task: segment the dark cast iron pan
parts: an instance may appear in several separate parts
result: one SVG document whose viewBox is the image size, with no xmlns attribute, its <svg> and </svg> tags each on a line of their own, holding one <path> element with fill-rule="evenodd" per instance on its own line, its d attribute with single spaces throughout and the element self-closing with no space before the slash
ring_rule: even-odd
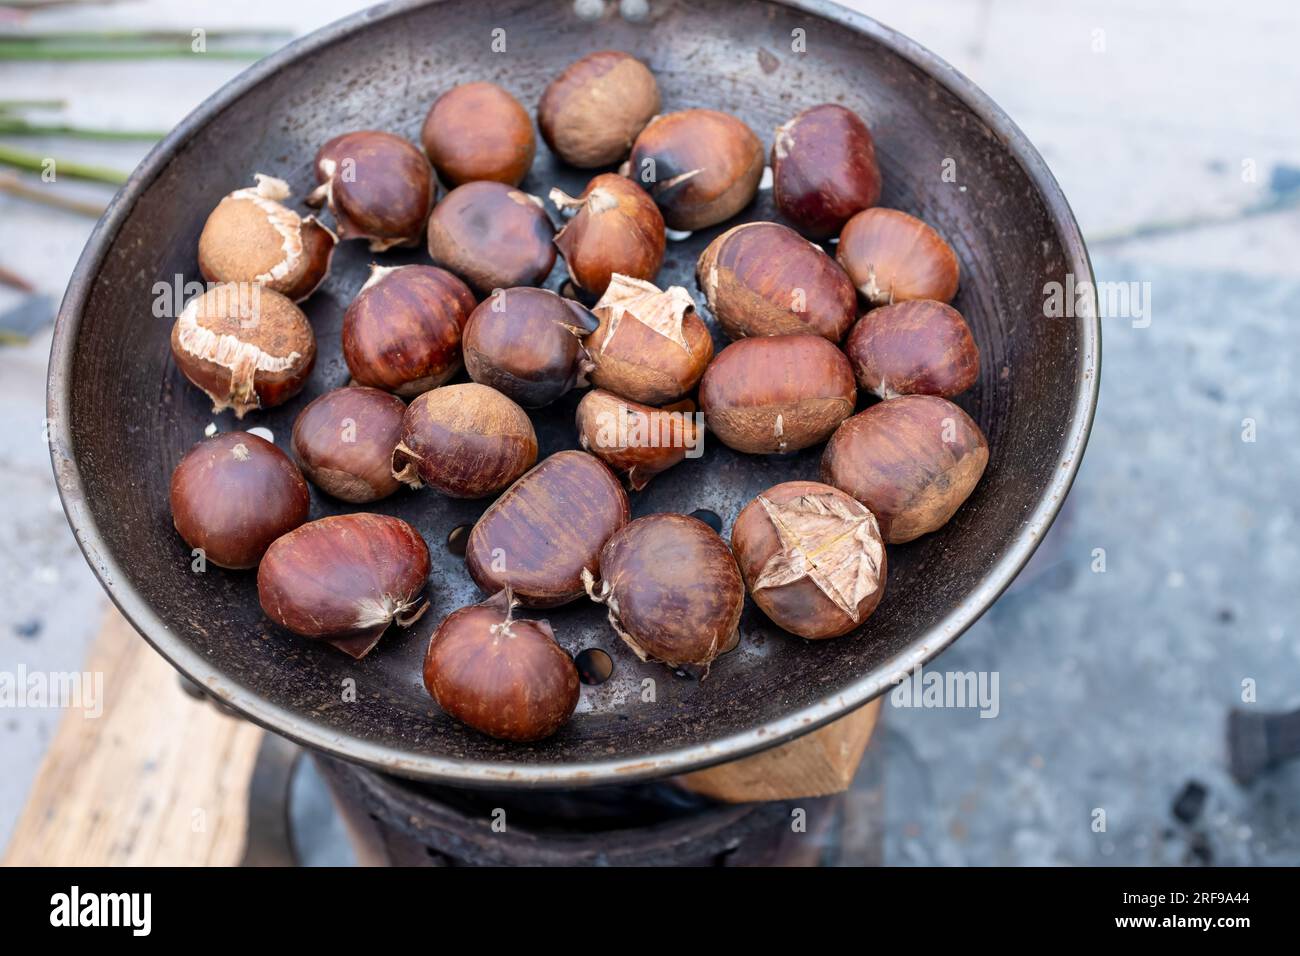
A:
<svg viewBox="0 0 1300 956">
<path fill-rule="evenodd" d="M 1095 318 L 1044 318 L 1044 283 L 1092 280 L 1086 250 L 1068 205 L 1040 157 L 1013 123 L 962 75 L 916 44 L 871 20 L 824 2 L 653 2 L 648 21 L 627 23 L 612 5 L 596 23 L 580 20 L 567 0 L 462 1 L 378 6 L 317 32 L 251 67 L 186 118 L 140 165 L 98 224 L 73 276 L 57 321 L 48 380 L 52 459 L 63 503 L 80 545 L 112 600 L 150 643 L 182 672 L 256 722 L 312 747 L 400 775 L 462 785 L 570 786 L 633 781 L 699 768 L 780 743 L 847 713 L 953 642 L 1008 585 L 1047 531 L 1078 468 L 1096 402 L 1100 333 Z M 412 521 L 432 546 L 431 609 L 410 631 L 393 631 L 361 662 L 276 629 L 260 614 L 253 573 L 191 572 L 189 551 L 171 527 L 167 490 L 171 470 L 214 419 L 207 398 L 183 379 L 168 354 L 169 318 L 154 317 L 155 283 L 199 279 L 195 244 L 207 214 L 222 196 L 264 172 L 286 178 L 300 197 L 312 187 L 311 159 L 326 138 L 356 128 L 384 128 L 417 140 L 421 121 L 437 93 L 469 79 L 498 81 L 532 110 L 546 84 L 566 63 L 603 47 L 627 50 L 646 60 L 659 79 L 665 110 L 707 106 L 735 113 L 771 144 L 773 128 L 807 105 L 837 101 L 863 114 L 874 131 L 885 183 L 884 204 L 920 215 L 953 243 L 964 270 L 956 306 L 970 321 L 983 354 L 979 385 L 960 400 L 990 438 L 991 464 L 972 497 L 943 530 L 891 551 L 887 595 L 859 634 L 809 643 L 775 629 L 751 604 L 742 621 L 742 641 L 702 682 L 636 661 L 605 622 L 604 609 L 585 601 L 548 613 L 566 650 L 602 647 L 615 659 L 612 679 L 584 689 L 578 715 L 552 739 L 529 747 L 495 742 L 454 722 L 437 708 L 421 686 L 420 663 L 429 636 L 446 613 L 482 598 L 445 541 L 454 527 L 473 522 L 487 504 L 405 491 L 373 508 Z M 730 527 L 742 505 L 773 483 L 817 476 L 821 448 L 784 458 L 744 457 L 707 438 L 704 457 L 678 465 L 634 497 L 634 514 L 711 509 Z M 331 278 L 304 306 L 319 336 L 319 360 L 305 393 L 285 406 L 247 417 L 243 426 L 265 425 L 285 447 L 294 418 L 308 400 L 349 380 L 338 342 L 343 311 L 364 280 L 371 255 L 357 242 L 337 253 Z M 728 223 L 671 244 L 659 282 L 693 290 L 696 256 Z M 574 396 L 534 415 L 543 455 L 574 445 Z M 560 167 L 543 147 L 524 188 L 543 197 L 553 184 L 577 195 L 589 175 Z M 777 218 L 767 191 L 737 221 Z M 340 512 L 340 504 L 314 492 L 312 517 Z M 422 260 L 423 251 L 379 256 L 386 263 Z M 345 678 L 356 679 L 356 702 L 342 699 Z M 654 679 L 654 701 L 643 701 L 644 678 Z M 223 431 L 238 427 L 228 412 L 215 420 Z M 561 263 L 546 284 L 557 289 L 565 277 Z M 800 29 L 807 53 L 791 52 Z"/>
</svg>

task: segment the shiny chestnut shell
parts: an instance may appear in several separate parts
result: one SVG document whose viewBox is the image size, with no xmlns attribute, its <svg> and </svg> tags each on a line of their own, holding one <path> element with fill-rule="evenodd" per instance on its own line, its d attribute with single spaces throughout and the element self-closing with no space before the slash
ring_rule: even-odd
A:
<svg viewBox="0 0 1300 956">
<path fill-rule="evenodd" d="M 435 208 L 428 225 L 428 251 L 434 262 L 459 276 L 481 296 L 487 296 L 496 289 L 539 284 L 555 264 L 554 227 L 537 199 L 514 188 L 495 182 L 471 182 L 453 189 Z"/>
<path fill-rule="evenodd" d="M 190 547 L 202 550 L 207 561 L 224 568 L 243 569 L 255 567 L 273 541 L 306 521 L 310 503 L 310 492 L 297 466 L 276 446 L 247 432 L 230 432 L 214 436 L 195 446 L 183 457 L 171 476 L 169 497 L 175 529 Z"/>
<path fill-rule="evenodd" d="M 309 480 L 328 494 L 351 503 L 366 503 L 387 497 L 398 489 L 399 483 L 391 474 L 392 453 L 399 439 L 406 406 L 399 397 L 377 389 L 357 386 L 335 389 L 316 398 L 299 413 L 292 430 L 292 449 L 297 463 Z"/>
<path fill-rule="evenodd" d="M 592 168 L 611 165 L 626 157 L 635 139 L 660 109 L 660 94 L 653 74 L 636 58 L 624 52 L 606 50 L 589 54 L 569 65 L 544 91 L 538 105 L 538 125 L 547 144 L 564 162 L 579 168 Z"/>
<path fill-rule="evenodd" d="M 417 488 L 427 484 L 454 498 L 481 498 L 507 487 L 536 463 L 538 445 L 533 427 L 525 411 L 500 392 L 476 382 L 446 386 L 427 392 L 413 400 L 402 421 L 399 441 L 392 455 L 391 465 L 393 476 Z"/>
<path fill-rule="evenodd" d="M 856 388 L 850 363 L 835 345 L 817 335 L 743 338 L 726 347 L 709 366 L 700 385 L 700 403 L 710 430 L 727 446 L 742 452 L 762 454 L 792 452 L 824 441 L 855 409 Z"/>
<path fill-rule="evenodd" d="M 497 84 L 479 81 L 459 85 L 442 94 L 432 105 L 423 124 L 421 139 L 424 149 L 440 179 L 449 189 L 473 181 L 494 181 L 516 187 L 529 172 L 535 154 L 536 144 L 532 124 L 528 114 L 516 98 Z"/>
<path fill-rule="evenodd" d="M 454 611 L 442 622 L 430 641 L 423 664 L 423 684 L 445 712 L 471 727 L 496 738 L 518 742 L 536 741 L 551 735 L 572 716 L 580 696 L 579 677 L 573 660 L 557 643 L 548 622 L 513 618 L 505 591 L 486 602 Z"/>
<path fill-rule="evenodd" d="M 871 134 L 867 126 L 856 113 L 838 104 L 823 104 L 806 109 L 776 129 L 771 156 L 774 200 L 782 215 L 807 237 L 821 240 L 837 235 L 853 214 L 879 203 L 882 183 Z"/>
<path fill-rule="evenodd" d="M 344 313 L 342 336 L 343 356 L 355 382 L 411 397 L 443 384 L 458 372 L 461 362 L 461 335 L 466 322 L 476 303 L 472 293 L 460 279 L 441 268 L 419 265 L 384 267 L 372 266 L 371 276 Z"/>
<path fill-rule="evenodd" d="M 594 316 L 580 304 L 545 289 L 522 287 L 495 292 L 473 311 L 465 327 L 463 347 L 466 369 L 473 381 L 493 387 L 527 409 L 545 406 L 572 389 L 585 369 L 588 358 L 581 339 L 598 325 Z"/>
<path fill-rule="evenodd" d="M 690 109 L 656 116 L 635 139 L 625 173 L 648 191 L 660 208 L 667 226 L 677 230 L 698 230 L 724 221 L 745 208 L 756 195 L 765 164 L 763 144 L 748 126 L 732 115 L 708 109 Z"/>
<path fill-rule="evenodd" d="M 315 161 L 317 180 L 321 185 L 308 201 L 317 202 L 326 201 L 335 218 L 339 236 L 343 239 L 368 238 L 371 251 L 381 252 L 393 247 L 417 245 L 436 197 L 432 167 L 419 149 L 403 138 L 383 131 L 365 130 L 336 136 L 320 148 Z"/>
<path fill-rule="evenodd" d="M 736 561 L 722 538 L 704 522 L 684 514 L 658 513 L 639 518 L 612 536 L 600 552 L 599 585 L 591 584 L 588 593 L 608 607 L 611 625 L 642 660 L 656 660 L 672 666 L 707 665 L 732 643 L 743 609 L 745 589 Z"/>
<path fill-rule="evenodd" d="M 843 228 L 837 248 L 837 260 L 870 306 L 880 306 L 913 299 L 931 299 L 946 303 L 951 301 L 958 289 L 960 274 L 958 261 L 952 249 L 934 229 L 919 219 L 897 210 L 875 207 L 855 214 Z"/>
<path fill-rule="evenodd" d="M 571 279 L 578 288 L 592 296 L 603 296 L 614 273 L 644 280 L 653 280 L 661 267 L 665 248 L 665 223 L 658 208 L 648 194 L 635 183 L 621 176 L 606 173 L 591 180 L 580 197 L 572 198 L 557 189 L 551 190 L 551 199 L 560 209 L 576 209 L 576 213 L 555 237 L 555 243 L 564 259 Z"/>
<path fill-rule="evenodd" d="M 658 408 L 631 401 L 603 389 L 593 389 L 577 404 L 576 419 L 580 447 L 598 457 L 617 473 L 626 476 L 632 490 L 642 490 L 654 476 L 683 461 L 689 452 L 701 453 L 701 430 L 697 424 L 693 404 L 685 401 L 680 408 Z"/>
<path fill-rule="evenodd" d="M 838 343 L 855 320 L 857 300 L 855 289 L 847 274 L 826 252 L 787 227 L 775 223 L 760 222 L 737 225 L 715 239 L 702 253 L 697 264 L 697 280 L 711 311 L 729 338 L 812 333 Z"/>
<path fill-rule="evenodd" d="M 961 408 L 938 396 L 911 395 L 880 402 L 844 422 L 829 441 L 822 458 L 821 479 L 851 495 L 869 508 L 878 520 L 882 536 L 888 544 L 904 543 L 942 527 L 972 493 L 988 462 L 988 443 L 977 425 Z"/>
<path fill-rule="evenodd" d="M 960 313 L 949 305 L 931 300 L 911 300 L 873 310 L 862 317 L 850 332 L 844 347 L 861 387 L 885 399 L 907 394 L 926 394 L 951 397 L 967 390 L 978 381 L 980 354 L 969 327 Z"/>
<path fill-rule="evenodd" d="M 264 613 L 276 624 L 299 635 L 328 642 L 356 659 L 366 656 L 393 622 L 405 628 L 419 618 L 429 605 L 420 596 L 430 572 L 430 558 L 427 546 L 415 528 L 398 518 L 370 513 L 355 513 L 322 518 L 302 526 L 273 542 L 258 569 L 258 596 Z"/>
<path fill-rule="evenodd" d="M 567 450 L 551 455 L 513 484 L 485 511 L 469 534 L 465 559 L 470 576 L 481 589 L 491 594 L 510 586 L 519 602 L 531 607 L 553 607 L 572 601 L 584 593 L 582 571 L 595 571 L 603 544 L 629 520 L 629 499 L 618 480 L 603 463 L 583 451 Z"/>
</svg>

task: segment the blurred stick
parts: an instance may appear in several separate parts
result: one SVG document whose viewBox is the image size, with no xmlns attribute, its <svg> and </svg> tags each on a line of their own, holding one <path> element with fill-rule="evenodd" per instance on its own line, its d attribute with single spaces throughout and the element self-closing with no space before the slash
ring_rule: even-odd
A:
<svg viewBox="0 0 1300 956">
<path fill-rule="evenodd" d="M 27 280 L 18 274 L 0 265 L 0 283 L 26 293 L 31 293 L 35 291 L 35 287 Z"/>
<path fill-rule="evenodd" d="M 92 218 L 97 220 L 102 214 L 105 207 L 89 201 L 62 196 L 47 187 L 43 188 L 30 185 L 14 174 L 8 173 L 0 173 L 0 191 L 12 196 Z"/>
<path fill-rule="evenodd" d="M 21 119 L 11 118 L 0 115 L 0 135 L 29 136 L 59 136 L 102 141 L 158 141 L 166 134 L 156 131 L 134 130 L 120 130 L 89 128 L 66 124 L 34 124 Z"/>
<path fill-rule="evenodd" d="M 117 170 L 44 156 L 0 144 L 0 163 L 35 172 L 45 172 L 48 163 L 53 162 L 56 177 L 61 174 L 74 178 L 106 183 L 113 185 L 120 185 L 126 182 L 128 174 Z"/>
</svg>

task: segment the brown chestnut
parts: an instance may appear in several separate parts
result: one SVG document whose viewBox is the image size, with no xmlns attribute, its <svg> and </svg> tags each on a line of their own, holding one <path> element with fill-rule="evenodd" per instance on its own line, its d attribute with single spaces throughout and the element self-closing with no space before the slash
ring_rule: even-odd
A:
<svg viewBox="0 0 1300 956">
<path fill-rule="evenodd" d="M 337 237 L 313 217 L 303 218 L 281 203 L 290 196 L 289 186 L 282 180 L 256 173 L 256 185 L 233 192 L 223 198 L 207 219 L 199 239 L 198 260 L 200 271 L 208 282 L 257 282 L 297 302 L 305 299 L 320 285 L 328 273 Z"/>
<path fill-rule="evenodd" d="M 835 487 L 811 481 L 790 481 L 765 490 L 742 510 L 731 531 L 732 549 L 751 596 L 762 611 L 777 625 L 798 636 L 814 640 L 840 636 L 856 628 L 875 610 L 885 590 L 887 563 L 885 548 L 876 519 L 864 505 Z"/>
<path fill-rule="evenodd" d="M 307 521 L 311 494 L 298 468 L 280 449 L 259 437 L 245 432 L 230 432 L 214 436 L 193 447 L 180 461 L 170 480 L 170 504 L 175 528 L 188 545 L 203 552 L 205 560 L 229 569 L 254 568 L 273 541 Z"/>
<path fill-rule="evenodd" d="M 843 228 L 837 248 L 837 259 L 866 301 L 875 307 L 913 299 L 931 299 L 947 303 L 955 296 L 959 282 L 959 265 L 955 253 L 936 231 L 921 220 L 897 210 L 875 207 L 856 213 Z"/>
<path fill-rule="evenodd" d="M 259 566 L 257 579 L 259 600 L 265 614 L 281 627 L 305 637 L 323 640 L 358 660 L 368 654 L 393 621 L 403 628 L 415 622 L 430 605 L 419 598 L 430 572 L 430 558 L 427 546 L 417 531 L 402 519 L 378 514 L 356 513 L 322 518 L 308 523 L 274 541 Z"/>
<path fill-rule="evenodd" d="M 418 244 L 436 197 L 432 168 L 420 150 L 403 138 L 381 131 L 367 130 L 345 134 L 331 139 L 318 152 L 315 162 L 317 180 L 321 185 L 307 200 L 316 205 L 327 203 L 335 218 L 340 239 L 368 239 L 370 251 L 381 252 L 396 246 L 414 246 Z"/>
<path fill-rule="evenodd" d="M 722 222 L 746 207 L 756 194 L 765 167 L 762 143 L 749 127 L 733 115 L 706 109 L 690 109 L 654 117 L 636 139 L 624 173 L 644 187 L 659 206 L 668 227 L 689 232 Z"/>
<path fill-rule="evenodd" d="M 230 408 L 240 420 L 248 410 L 280 405 L 301 391 L 317 357 L 314 333 L 304 314 L 289 298 L 256 283 L 223 283 L 188 301 L 174 325 L 169 343 L 179 370 L 212 399 L 214 414 Z"/>
<path fill-rule="evenodd" d="M 574 199 L 557 188 L 551 190 L 550 199 L 561 210 L 577 210 L 575 215 L 557 234 L 554 241 L 564 258 L 570 277 L 578 288 L 595 297 L 605 293 L 614 272 L 642 280 L 654 280 L 662 263 L 665 247 L 665 224 L 657 206 L 647 193 L 632 181 L 610 172 L 593 178 L 580 197 Z"/>
<path fill-rule="evenodd" d="M 600 552 L 599 584 L 589 571 L 584 574 L 589 596 L 608 607 L 610 624 L 640 659 L 660 661 L 674 667 L 686 665 L 706 666 L 734 641 L 744 604 L 745 588 L 735 560 L 723 539 L 702 521 L 688 515 L 661 513 L 638 518 L 613 535 Z"/>
<path fill-rule="evenodd" d="M 910 395 L 878 403 L 844 422 L 832 437 L 825 450 L 821 467 L 822 480 L 853 496 L 869 508 L 878 520 L 883 539 L 890 544 L 905 543 L 944 525 L 973 491 L 988 462 L 988 443 L 977 425 L 964 411 L 944 398 L 926 395 Z"/>
<path fill-rule="evenodd" d="M 793 452 L 823 441 L 853 412 L 857 396 L 851 365 L 839 349 L 821 336 L 799 335 L 740 339 L 724 349 L 706 371 L 700 386 L 700 402 L 710 430 L 726 445 L 738 451 L 760 454 Z"/>
<path fill-rule="evenodd" d="M 424 685 L 445 712 L 471 727 L 496 738 L 518 742 L 536 741 L 551 735 L 572 716 L 580 696 L 578 671 L 571 657 L 558 644 L 548 622 L 513 618 L 513 601 L 508 591 L 502 591 L 483 603 L 454 611 L 439 626 L 428 646 L 423 667 Z"/>
<path fill-rule="evenodd" d="M 769 221 L 739 225 L 718 236 L 702 253 L 697 264 L 697 280 L 709 307 L 727 335 L 733 339 L 757 336 L 812 333 L 838 343 L 855 319 L 857 300 L 853 283 L 844 271 L 823 249 L 787 227 Z"/>
<path fill-rule="evenodd" d="M 782 215 L 806 236 L 820 240 L 838 235 L 850 216 L 879 202 L 882 184 L 871 133 L 860 117 L 851 110 L 836 104 L 822 104 L 806 109 L 776 129 L 771 157 L 774 200 Z"/>
<path fill-rule="evenodd" d="M 508 486 L 536 463 L 538 447 L 534 429 L 526 413 L 505 395 L 484 385 L 467 383 L 447 386 L 419 395 L 406 411 L 391 462 L 393 476 L 417 489 L 426 483 L 454 498 L 478 498 L 493 494 Z"/>
<path fill-rule="evenodd" d="M 576 419 L 580 446 L 598 457 L 617 473 L 625 475 L 632 490 L 642 490 L 654 476 L 681 462 L 688 454 L 695 458 L 702 452 L 700 430 L 695 419 L 693 403 L 685 402 L 683 408 L 658 408 L 630 401 L 603 389 L 593 389 L 577 404 Z"/>
<path fill-rule="evenodd" d="M 579 168 L 593 168 L 614 164 L 626 157 L 636 137 L 660 110 L 660 95 L 654 76 L 639 60 L 622 51 L 597 51 L 570 64 L 544 91 L 538 105 L 538 123 L 546 143 L 564 162 Z"/>
<path fill-rule="evenodd" d="M 675 286 L 662 291 L 651 283 L 616 274 L 593 310 L 600 326 L 584 340 L 593 368 L 589 376 L 591 383 L 634 401 L 651 405 L 664 405 L 681 397 L 696 385 L 713 355 L 713 342 L 707 327 L 696 313 L 693 300 L 685 289 Z"/>
<path fill-rule="evenodd" d="M 517 187 L 531 169 L 536 147 L 532 124 L 528 114 L 518 100 L 500 86 L 489 82 L 471 82 L 456 86 L 441 95 L 430 108 L 422 129 L 421 140 L 427 155 L 442 182 L 449 188 L 473 181 L 494 181 Z"/>
<path fill-rule="evenodd" d="M 482 297 L 497 289 L 539 284 L 549 273 L 555 262 L 554 228 L 539 199 L 504 184 L 484 181 L 465 184 L 450 191 L 434 210 L 428 225 L 428 251 L 434 262 L 461 277 Z"/>
<path fill-rule="evenodd" d="M 975 385 L 979 371 L 979 352 L 967 323 L 958 311 L 944 303 L 923 299 L 902 302 L 870 311 L 851 330 L 844 346 L 860 386 L 882 398 L 888 399 L 907 394 L 925 394 L 952 397 Z"/>
<path fill-rule="evenodd" d="M 343 356 L 356 383 L 380 388 L 408 398 L 437 387 L 451 378 L 461 368 L 461 333 L 476 300 L 467 286 L 451 273 L 435 267 L 419 265 L 388 267 L 372 265 L 371 275 L 344 314 L 342 333 Z"/>
<path fill-rule="evenodd" d="M 610 536 L 629 521 L 629 499 L 618 480 L 603 463 L 585 452 L 567 449 L 550 456 L 520 478 L 485 511 L 469 534 L 465 558 L 468 570 L 475 583 L 488 594 L 511 586 L 515 597 L 529 607 L 553 607 L 572 601 L 584 593 L 582 572 L 596 569 L 601 549 Z"/>
<path fill-rule="evenodd" d="M 465 328 L 463 345 L 466 368 L 472 380 L 492 387 L 527 408 L 545 407 L 573 388 L 590 365 L 581 338 L 597 328 L 596 318 L 584 307 L 549 290 L 525 287 L 496 291 L 472 312 Z"/>
<path fill-rule="evenodd" d="M 299 466 L 310 481 L 330 495 L 351 503 L 366 503 L 387 497 L 398 489 L 399 483 L 391 473 L 392 453 L 399 440 L 406 406 L 400 398 L 378 389 L 357 386 L 335 389 L 316 398 L 299 413 L 292 430 L 292 449 Z"/>
</svg>

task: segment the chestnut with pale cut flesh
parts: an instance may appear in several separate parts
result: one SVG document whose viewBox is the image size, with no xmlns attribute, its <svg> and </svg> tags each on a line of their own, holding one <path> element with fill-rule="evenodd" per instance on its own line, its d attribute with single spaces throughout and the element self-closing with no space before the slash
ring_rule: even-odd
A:
<svg viewBox="0 0 1300 956">
<path fill-rule="evenodd" d="M 399 397 L 377 389 L 359 386 L 336 389 L 317 397 L 300 412 L 293 426 L 292 449 L 299 466 L 310 481 L 328 494 L 351 503 L 367 503 L 392 495 L 401 485 L 391 474 L 392 453 L 399 439 L 406 406 Z"/>
<path fill-rule="evenodd" d="M 483 181 L 468 183 L 450 191 L 435 208 L 428 225 L 428 251 L 434 263 L 454 273 L 466 282 L 481 296 L 487 296 L 495 290 L 540 284 L 555 264 L 554 228 L 539 199 L 500 183 Z"/>
<path fill-rule="evenodd" d="M 626 476 L 632 490 L 642 490 L 654 476 L 681 462 L 690 453 L 700 450 L 701 436 L 695 420 L 693 403 L 686 401 L 680 407 L 658 408 L 630 401 L 603 389 L 592 389 L 578 404 L 576 419 L 580 446 L 598 457 L 617 473 Z"/>
<path fill-rule="evenodd" d="M 837 259 L 870 306 L 881 306 L 908 300 L 930 299 L 946 303 L 953 299 L 959 285 L 960 269 L 955 253 L 935 230 L 919 219 L 897 210 L 875 207 L 855 214 L 842 230 L 837 248 Z"/>
<path fill-rule="evenodd" d="M 857 114 L 838 104 L 822 104 L 805 110 L 776 129 L 771 157 L 774 200 L 781 213 L 803 234 L 814 239 L 823 240 L 837 235 L 851 216 L 862 210 L 876 205 L 880 198 L 882 182 L 869 129 Z"/>
<path fill-rule="evenodd" d="M 638 59 L 622 51 L 597 51 L 570 64 L 544 91 L 538 106 L 538 123 L 546 143 L 564 162 L 579 168 L 594 168 L 617 163 L 626 157 L 637 136 L 660 110 L 660 95 L 654 76 Z"/>
<path fill-rule="evenodd" d="M 665 246 L 665 224 L 658 208 L 646 192 L 633 182 L 615 174 L 603 174 L 592 179 L 580 197 L 570 197 L 557 188 L 551 190 L 550 198 L 560 210 L 576 210 L 575 214 L 553 240 L 564 258 L 571 279 L 578 288 L 593 296 L 603 295 L 615 273 L 643 280 L 654 280 L 663 261 Z"/>
<path fill-rule="evenodd" d="M 370 251 L 381 252 L 394 247 L 418 245 L 435 199 L 435 185 L 431 166 L 419 149 L 405 139 L 383 131 L 365 130 L 336 136 L 320 148 L 315 163 L 317 181 L 321 184 L 307 200 L 314 205 L 327 204 L 335 219 L 340 239 L 368 239 Z"/>
<path fill-rule="evenodd" d="M 489 82 L 470 82 L 455 87 L 440 96 L 429 110 L 420 135 L 423 147 L 439 178 L 449 189 L 473 181 L 494 181 L 515 187 L 524 179 L 532 165 L 536 146 L 531 120 L 518 100 L 500 86 Z"/>
<path fill-rule="evenodd" d="M 907 394 L 924 394 L 952 397 L 972 387 L 979 377 L 979 351 L 967 323 L 958 311 L 943 303 L 930 300 L 911 300 L 873 310 L 864 315 L 852 329 L 844 346 L 860 386 L 882 398 L 888 399 Z"/>
</svg>

